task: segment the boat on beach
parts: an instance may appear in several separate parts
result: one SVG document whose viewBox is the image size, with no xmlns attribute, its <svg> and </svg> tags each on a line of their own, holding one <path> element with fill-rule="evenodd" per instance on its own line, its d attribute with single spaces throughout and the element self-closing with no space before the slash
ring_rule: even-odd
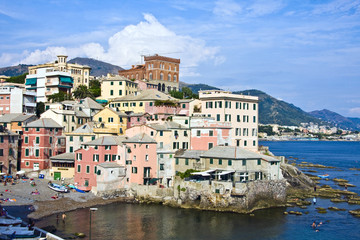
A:
<svg viewBox="0 0 360 240">
<path fill-rule="evenodd" d="M 53 190 L 59 192 L 63 193 L 67 193 L 68 192 L 68 188 L 64 186 L 58 184 L 52 183 L 48 183 L 48 187 Z"/>
<path fill-rule="evenodd" d="M 20 219 L 14 219 L 4 218 L 0 218 L 0 226 L 18 225 L 22 223 L 22 220 Z"/>
</svg>

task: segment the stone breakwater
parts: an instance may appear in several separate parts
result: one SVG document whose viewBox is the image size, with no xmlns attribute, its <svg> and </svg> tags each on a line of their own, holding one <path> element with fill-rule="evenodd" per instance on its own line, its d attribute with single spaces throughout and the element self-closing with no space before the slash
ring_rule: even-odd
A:
<svg viewBox="0 0 360 240">
<path fill-rule="evenodd" d="M 99 196 L 109 199 L 120 197 L 134 198 L 134 202 L 143 203 L 155 203 L 162 204 L 174 207 L 189 208 L 204 210 L 223 211 L 229 212 L 248 213 L 258 209 L 274 207 L 285 206 L 286 202 L 286 180 L 261 180 L 245 183 L 238 183 L 234 189 L 231 182 L 210 182 L 206 181 L 200 182 L 183 181 L 177 178 L 174 183 L 174 188 L 161 189 L 156 186 L 133 186 L 129 189 L 125 189 L 114 192 L 101 193 Z"/>
</svg>

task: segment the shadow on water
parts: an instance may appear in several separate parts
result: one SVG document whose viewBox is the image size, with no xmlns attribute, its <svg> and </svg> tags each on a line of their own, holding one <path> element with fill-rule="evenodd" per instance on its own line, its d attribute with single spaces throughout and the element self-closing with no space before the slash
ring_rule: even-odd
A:
<svg viewBox="0 0 360 240">
<path fill-rule="evenodd" d="M 284 227 L 285 219 L 283 213 L 284 209 L 272 209 L 259 211 L 255 212 L 255 216 L 232 213 L 226 213 L 172 208 L 159 205 L 142 205 L 119 203 L 112 204 L 99 207 L 97 211 L 92 213 L 92 239 L 131 239 L 135 240 L 144 239 L 152 240 L 163 239 L 233 239 L 241 236 L 248 239 L 276 239 Z M 48 225 L 53 225 L 57 227 L 59 236 L 67 236 L 76 232 L 82 232 L 88 235 L 89 229 L 89 209 L 80 209 L 75 211 L 67 213 L 66 224 L 61 221 L 56 224 L 56 216 L 51 216 L 43 219 L 36 224 L 41 227 Z"/>
</svg>

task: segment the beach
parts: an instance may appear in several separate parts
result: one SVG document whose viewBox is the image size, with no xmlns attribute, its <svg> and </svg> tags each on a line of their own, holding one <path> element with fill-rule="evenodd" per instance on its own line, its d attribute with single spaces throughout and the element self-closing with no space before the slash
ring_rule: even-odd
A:
<svg viewBox="0 0 360 240">
<path fill-rule="evenodd" d="M 1 182 L 0 189 L 0 193 L 1 205 L 7 210 L 9 214 L 16 217 L 20 217 L 25 220 L 27 218 L 37 219 L 54 214 L 74 210 L 79 208 L 83 208 L 111 203 L 115 201 L 121 201 L 125 199 L 121 198 L 111 199 L 105 200 L 96 196 L 92 192 L 82 193 L 75 191 L 71 191 L 68 193 L 58 193 L 48 187 L 49 180 L 37 178 L 33 180 L 37 186 L 32 186 L 29 179 L 24 180 L 20 179 L 14 186 L 9 183 L 5 186 Z M 36 190 L 40 193 L 37 195 L 30 194 Z M 58 194 L 58 199 L 52 199 L 56 194 Z M 52 182 L 60 184 L 60 182 L 54 181 Z"/>
</svg>

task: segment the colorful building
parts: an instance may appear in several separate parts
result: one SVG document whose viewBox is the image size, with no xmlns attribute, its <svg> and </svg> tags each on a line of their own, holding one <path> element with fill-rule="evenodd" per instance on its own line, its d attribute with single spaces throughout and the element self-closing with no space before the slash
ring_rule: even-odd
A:
<svg viewBox="0 0 360 240">
<path fill-rule="evenodd" d="M 13 174 L 20 170 L 20 162 L 19 147 L 19 143 L 20 135 L 6 129 L 4 129 L 1 125 L 0 130 L 0 172 L 2 173 L 9 174 Z"/>
<path fill-rule="evenodd" d="M 94 115 L 93 119 L 95 123 L 93 131 L 97 134 L 111 134 L 120 135 L 124 134 L 127 128 L 127 114 L 126 114 L 122 112 L 117 112 L 111 109 L 106 107 L 95 115 Z"/>
<path fill-rule="evenodd" d="M 180 59 L 177 59 L 168 57 L 160 56 L 156 54 L 152 56 L 144 56 L 144 60 L 145 64 L 133 65 L 131 69 L 125 70 L 120 70 L 119 75 L 127 78 L 128 79 L 140 80 L 145 79 L 150 83 L 158 86 L 158 91 L 165 92 L 167 93 L 173 90 L 179 90 L 179 71 Z"/>
<path fill-rule="evenodd" d="M 126 161 L 128 171 L 127 175 L 129 179 L 129 184 L 133 183 L 141 185 L 146 185 L 155 184 L 158 180 L 158 168 L 156 146 L 157 145 L 156 141 L 145 133 L 141 133 L 136 135 L 135 136 L 123 141 L 127 145 L 128 151 Z"/>
<path fill-rule="evenodd" d="M 58 55 L 57 58 L 58 58 L 55 62 L 51 63 L 41 64 L 40 65 L 32 66 L 28 68 L 30 76 L 31 75 L 36 75 L 43 70 L 40 69 L 47 69 L 46 71 L 50 71 L 62 73 L 71 74 L 67 76 L 69 76 L 74 80 L 73 83 L 73 89 L 75 89 L 80 85 L 84 85 L 88 87 L 89 87 L 90 73 L 91 68 L 89 66 L 77 64 L 75 63 L 68 63 L 67 60 L 67 56 L 63 55 Z"/>
<path fill-rule="evenodd" d="M 0 84 L 0 114 L 13 113 L 35 114 L 36 106 L 36 101 L 35 99 L 36 93 L 29 91 L 25 91 L 25 85 L 23 84 L 9 83 L 5 82 Z"/>
<path fill-rule="evenodd" d="M 99 99 L 108 101 L 112 99 L 126 96 L 134 93 L 137 92 L 137 83 L 122 76 L 112 76 L 108 74 L 108 76 L 100 79 L 101 85 L 101 97 L 97 98 Z"/>
<path fill-rule="evenodd" d="M 75 153 L 63 153 L 50 157 L 51 164 L 49 173 L 51 178 L 55 180 L 68 179 L 73 179 L 75 171 L 74 172 Z"/>
<path fill-rule="evenodd" d="M 48 169 L 50 166 L 50 157 L 56 155 L 60 154 L 65 152 L 65 137 L 62 136 L 63 127 L 52 119 L 43 118 L 29 123 L 23 129 L 23 137 L 21 159 L 21 169 L 26 170 L 37 170 Z"/>
<path fill-rule="evenodd" d="M 75 153 L 76 158 L 75 163 L 75 174 L 74 179 L 75 185 L 77 185 L 79 189 L 86 191 L 92 190 L 96 192 L 97 182 L 96 184 L 97 165 L 106 162 L 113 162 L 121 166 L 125 166 L 126 156 L 127 153 L 125 144 L 122 143 L 126 138 L 123 136 L 105 136 L 89 142 L 83 143 L 81 148 L 76 150 Z"/>
<path fill-rule="evenodd" d="M 258 150 L 258 139 L 257 135 L 258 129 L 258 97 L 233 94 L 230 92 L 219 90 L 207 90 L 205 91 L 199 91 L 199 98 L 202 102 L 201 113 L 209 117 L 213 117 L 218 122 L 226 122 L 231 123 L 232 128 L 231 135 L 233 137 L 231 145 L 242 147 L 249 150 L 256 151 Z"/>
</svg>

